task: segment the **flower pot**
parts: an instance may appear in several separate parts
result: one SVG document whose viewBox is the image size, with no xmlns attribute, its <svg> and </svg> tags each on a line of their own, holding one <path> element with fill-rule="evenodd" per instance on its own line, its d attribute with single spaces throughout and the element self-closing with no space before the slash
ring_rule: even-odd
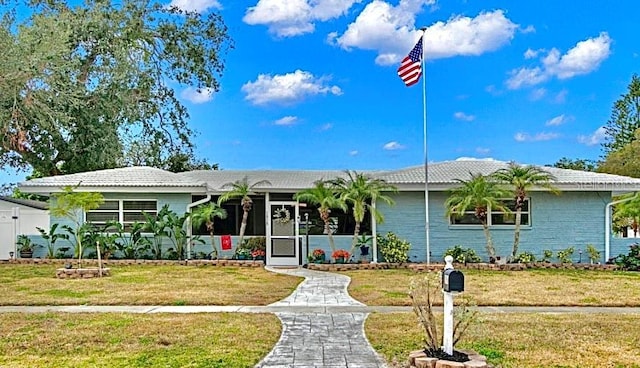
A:
<svg viewBox="0 0 640 368">
<path fill-rule="evenodd" d="M 360 249 L 361 256 L 365 256 L 369 255 L 369 246 L 361 246 Z"/>
<path fill-rule="evenodd" d="M 33 254 L 33 251 L 29 250 L 22 250 L 18 253 L 20 253 L 20 258 L 32 258 Z"/>
<path fill-rule="evenodd" d="M 346 261 L 344 257 L 339 257 L 335 259 L 335 263 L 338 264 L 344 264 Z"/>
</svg>

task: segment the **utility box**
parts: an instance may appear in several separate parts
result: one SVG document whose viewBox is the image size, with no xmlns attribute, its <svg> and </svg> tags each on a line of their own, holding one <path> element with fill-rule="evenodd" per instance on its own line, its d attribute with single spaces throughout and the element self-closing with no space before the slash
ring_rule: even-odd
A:
<svg viewBox="0 0 640 368">
<path fill-rule="evenodd" d="M 444 269 L 442 275 L 442 288 L 444 292 L 464 292 L 464 277 L 463 273 L 457 270 L 451 269 Z"/>
</svg>

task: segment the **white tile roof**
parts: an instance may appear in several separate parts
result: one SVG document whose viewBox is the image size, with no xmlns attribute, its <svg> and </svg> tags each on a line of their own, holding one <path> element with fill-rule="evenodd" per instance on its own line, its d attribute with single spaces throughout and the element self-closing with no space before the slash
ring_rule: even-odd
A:
<svg viewBox="0 0 640 368">
<path fill-rule="evenodd" d="M 178 174 L 151 167 L 127 167 L 36 179 L 20 183 L 20 188 L 30 191 L 47 188 L 60 188 L 68 185 L 74 186 L 80 183 L 84 187 L 107 188 L 119 188 L 121 192 L 128 188 L 142 188 L 147 187 L 164 188 L 168 191 L 179 188 L 203 188 L 207 186 L 209 191 L 214 193 L 226 191 L 223 185 L 247 178 L 250 184 L 265 180 L 269 182 L 255 187 L 257 191 L 282 192 L 290 192 L 312 187 L 316 180 L 331 179 L 345 175 L 345 171 L 333 170 L 320 171 L 312 170 L 205 170 L 186 172 Z M 546 167 L 540 167 L 556 177 L 555 185 L 562 189 L 593 191 L 621 191 L 640 190 L 640 179 L 614 175 Z M 493 160 L 458 160 L 428 164 L 429 185 L 434 184 L 434 190 L 443 190 L 455 184 L 457 179 L 469 179 L 470 173 L 488 175 L 499 169 L 507 167 L 509 163 Z M 424 166 L 417 166 L 398 170 L 380 171 L 361 171 L 361 172 L 386 181 L 406 190 L 415 190 L 420 184 L 424 184 Z"/>
<path fill-rule="evenodd" d="M 49 177 L 34 179 L 20 183 L 20 188 L 51 187 L 75 186 L 79 184 L 84 187 L 187 187 L 204 186 L 204 182 L 198 182 L 175 173 L 169 172 L 161 169 L 149 167 L 126 167 L 122 168 L 100 170 L 96 171 Z"/>
</svg>

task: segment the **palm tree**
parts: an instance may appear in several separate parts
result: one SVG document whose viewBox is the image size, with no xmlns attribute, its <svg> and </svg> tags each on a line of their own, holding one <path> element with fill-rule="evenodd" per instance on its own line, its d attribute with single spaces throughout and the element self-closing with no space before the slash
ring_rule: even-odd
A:
<svg viewBox="0 0 640 368">
<path fill-rule="evenodd" d="M 222 195 L 218 199 L 218 205 L 219 205 L 232 199 L 239 198 L 241 199 L 241 204 L 243 211 L 242 221 L 241 224 L 238 244 L 242 244 L 246 228 L 249 213 L 252 208 L 253 201 L 250 196 L 253 192 L 253 190 L 256 186 L 265 184 L 272 185 L 268 180 L 262 180 L 249 185 L 248 178 L 246 176 L 242 179 L 231 183 L 227 183 L 222 186 L 222 188 L 230 188 L 230 190 Z"/>
<path fill-rule="evenodd" d="M 527 198 L 527 193 L 532 187 L 537 186 L 543 187 L 548 189 L 553 193 L 557 194 L 560 192 L 551 183 L 556 180 L 554 176 L 546 171 L 534 166 L 522 166 L 510 161 L 508 168 L 499 169 L 492 174 L 492 178 L 502 183 L 509 185 L 513 188 L 515 204 L 515 218 L 514 241 L 512 250 L 511 259 L 516 257 L 520 240 L 521 216 L 522 210 Z"/>
<path fill-rule="evenodd" d="M 348 209 L 345 203 L 338 197 L 333 189 L 326 185 L 329 184 L 322 180 L 314 182 L 314 187 L 297 192 L 293 197 L 296 200 L 318 206 L 318 212 L 324 224 L 324 233 L 328 235 L 329 244 L 332 251 L 335 251 L 335 245 L 332 234 L 332 230 L 330 224 L 330 214 L 332 208 L 338 208 L 344 210 Z"/>
<path fill-rule="evenodd" d="M 446 213 L 447 217 L 453 216 L 462 216 L 467 211 L 473 209 L 475 217 L 479 220 L 482 225 L 487 242 L 485 247 L 490 258 L 495 258 L 496 255 L 488 225 L 488 215 L 490 209 L 496 209 L 500 211 L 509 212 L 509 211 L 500 200 L 509 195 L 509 192 L 501 187 L 489 178 L 481 174 L 474 174 L 470 173 L 471 176 L 469 180 L 456 179 L 460 186 L 451 190 L 449 196 L 445 202 Z"/>
<path fill-rule="evenodd" d="M 391 205 L 395 204 L 392 198 L 382 193 L 398 191 L 396 187 L 381 179 L 375 179 L 361 173 L 346 170 L 347 178 L 338 178 L 332 181 L 341 199 L 353 207 L 353 217 L 355 221 L 355 226 L 351 252 L 353 252 L 358 240 L 361 224 L 367 211 L 373 214 L 377 224 L 384 221 L 384 217 L 382 213 L 375 208 L 372 204 L 379 200 Z"/>
<path fill-rule="evenodd" d="M 212 256 L 217 258 L 218 252 L 215 242 L 214 231 L 214 224 L 215 218 L 225 219 L 227 216 L 227 211 L 218 204 L 214 202 L 207 203 L 209 204 L 197 206 L 190 216 L 193 224 L 198 227 L 204 223 L 210 235 L 213 251 Z"/>
</svg>

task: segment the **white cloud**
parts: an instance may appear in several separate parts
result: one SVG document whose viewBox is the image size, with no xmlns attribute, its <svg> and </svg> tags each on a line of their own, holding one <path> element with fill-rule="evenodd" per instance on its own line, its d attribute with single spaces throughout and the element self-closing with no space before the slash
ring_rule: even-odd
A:
<svg viewBox="0 0 640 368">
<path fill-rule="evenodd" d="M 342 95 L 342 90 L 337 86 L 331 86 L 326 83 L 329 77 L 316 77 L 307 71 L 296 70 L 295 72 L 282 75 L 277 75 L 273 76 L 266 74 L 260 74 L 255 81 L 246 83 L 241 87 L 242 91 L 246 93 L 245 99 L 256 105 L 263 105 L 271 103 L 282 104 L 293 104 L 301 101 L 305 98 L 310 96 L 331 94 L 336 95 Z"/>
<path fill-rule="evenodd" d="M 286 116 L 282 118 L 275 121 L 274 124 L 280 126 L 291 126 L 297 123 L 298 122 L 298 118 L 294 116 Z"/>
<path fill-rule="evenodd" d="M 375 0 L 369 3 L 342 35 L 334 33 L 329 36 L 329 41 L 345 49 L 357 48 L 377 51 L 376 64 L 387 65 L 399 62 L 411 49 L 423 34 L 415 28 L 416 14 L 422 11 L 424 5 L 433 5 L 436 0 L 402 0 L 395 6 L 383 0 Z M 427 28 L 425 32 L 425 57 L 429 60 L 464 55 L 478 55 L 498 49 L 512 39 L 518 26 L 506 18 L 502 9 L 491 12 L 481 13 L 474 18 L 459 16 L 454 16 L 445 22 L 440 21 Z"/>
<path fill-rule="evenodd" d="M 534 33 L 535 33 L 536 30 L 534 26 L 532 25 L 528 25 L 527 27 L 523 28 L 520 29 L 520 30 L 523 34 Z"/>
<path fill-rule="evenodd" d="M 538 141 L 546 141 L 556 139 L 561 136 L 557 133 L 551 133 L 543 132 L 532 135 L 525 133 L 519 132 L 514 135 L 514 139 L 519 142 L 525 142 L 529 141 L 533 142 Z"/>
<path fill-rule="evenodd" d="M 404 146 L 399 143 L 395 141 L 392 141 L 387 143 L 383 146 L 384 151 L 385 150 L 391 150 L 389 151 L 396 150 L 400 150 L 405 148 L 405 146 Z"/>
<path fill-rule="evenodd" d="M 564 103 L 566 101 L 566 97 L 568 93 L 568 92 L 566 89 L 561 91 L 554 97 L 554 102 L 560 104 Z"/>
<path fill-rule="evenodd" d="M 320 21 L 325 21 L 339 17 L 345 14 L 355 4 L 363 0 L 259 0 L 255 6 L 248 8 L 242 20 L 246 23 L 252 25 L 262 24 L 267 26 L 270 33 L 274 34 L 280 37 L 291 37 L 313 32 L 315 28 L 315 22 Z"/>
<path fill-rule="evenodd" d="M 579 143 L 584 144 L 588 146 L 592 146 L 600 144 L 605 141 L 606 135 L 606 131 L 604 127 L 599 127 L 593 134 L 589 135 L 578 135 L 577 139 Z"/>
<path fill-rule="evenodd" d="M 541 50 L 533 50 L 529 48 L 525 51 L 524 56 L 525 59 L 529 59 L 537 57 L 540 51 Z"/>
<path fill-rule="evenodd" d="M 329 130 L 333 128 L 333 124 L 331 123 L 327 123 L 325 124 L 320 127 L 320 131 L 325 131 Z"/>
<path fill-rule="evenodd" d="M 357 156 L 359 153 L 359 151 L 355 150 L 353 150 L 349 152 L 349 155 L 352 156 Z"/>
<path fill-rule="evenodd" d="M 538 88 L 534 90 L 533 90 L 530 96 L 531 100 L 536 101 L 542 99 L 545 95 L 546 97 L 547 90 L 544 88 Z"/>
<path fill-rule="evenodd" d="M 168 6 L 169 8 L 173 7 L 178 8 L 185 11 L 201 13 L 211 8 L 216 9 L 222 9 L 222 7 L 218 0 L 172 0 Z"/>
<path fill-rule="evenodd" d="M 209 88 L 204 88 L 199 91 L 195 88 L 189 87 L 181 92 L 181 97 L 195 104 L 200 104 L 205 103 L 213 99 L 213 89 Z"/>
<path fill-rule="evenodd" d="M 571 120 L 571 118 L 566 116 L 563 114 L 558 116 L 557 116 L 545 122 L 545 126 L 558 126 L 563 124 Z"/>
<path fill-rule="evenodd" d="M 454 118 L 459 119 L 457 120 L 465 121 L 469 122 L 475 120 L 475 116 L 473 115 L 468 115 L 463 112 L 455 112 L 454 114 Z"/>
<path fill-rule="evenodd" d="M 563 55 L 561 55 L 559 50 L 555 48 L 551 49 L 546 55 L 541 57 L 542 66 L 532 67 L 523 67 L 513 70 L 509 73 L 510 77 L 506 82 L 509 89 L 518 89 L 522 87 L 536 85 L 552 78 L 565 79 L 580 75 L 588 74 L 596 70 L 604 60 L 610 56 L 610 49 L 612 40 L 606 32 L 602 32 L 599 36 L 578 42 L 573 48 Z"/>
</svg>

